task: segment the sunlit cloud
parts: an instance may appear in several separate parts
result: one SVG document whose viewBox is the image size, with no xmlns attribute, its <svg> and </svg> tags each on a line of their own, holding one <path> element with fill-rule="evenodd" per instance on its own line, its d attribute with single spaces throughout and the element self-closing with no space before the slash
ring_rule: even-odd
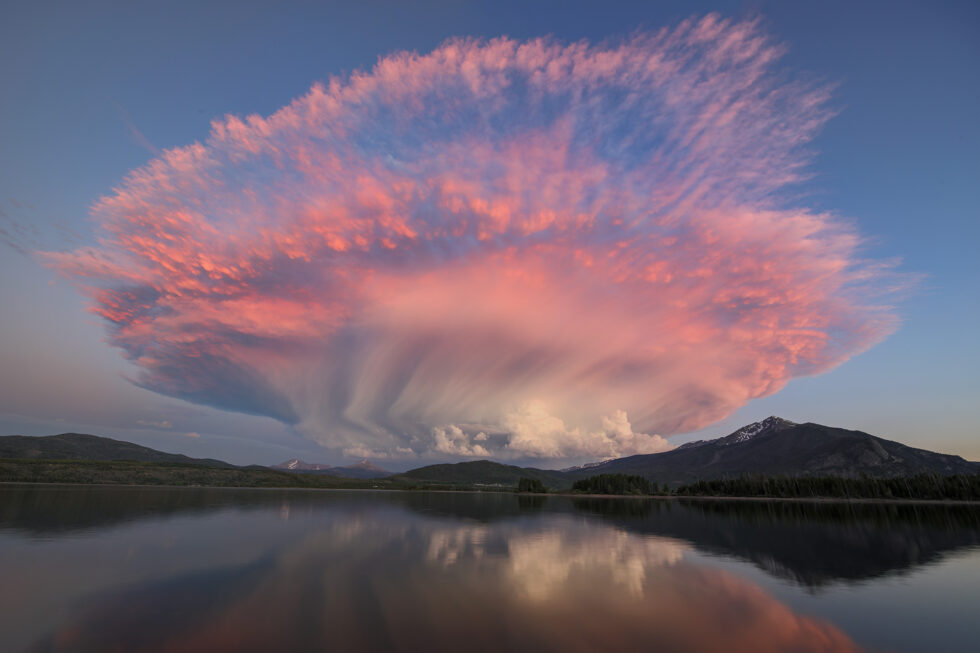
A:
<svg viewBox="0 0 980 653">
<path fill-rule="evenodd" d="M 488 546 L 504 529 L 482 525 L 432 530 L 427 555 L 429 561 L 448 567 L 455 565 L 476 565 L 492 569 L 493 575 L 511 586 L 510 596 L 533 602 L 555 602 L 570 594 L 575 576 L 592 576 L 602 581 L 593 581 L 593 585 L 608 583 L 618 587 L 635 598 L 642 598 L 645 592 L 645 584 L 652 568 L 679 563 L 689 548 L 685 543 L 665 538 L 652 537 L 638 538 L 625 532 L 609 529 L 590 533 L 587 539 L 572 538 L 553 529 L 527 533 L 515 530 L 507 534 L 507 556 L 501 560 Z"/>
<path fill-rule="evenodd" d="M 861 238 L 845 221 L 798 206 L 790 188 L 806 175 L 807 145 L 830 114 L 827 88 L 794 82 L 777 66 L 781 51 L 754 24 L 709 17 L 612 44 L 456 39 L 427 54 L 398 53 L 382 58 L 372 70 L 329 80 L 270 116 L 216 119 L 205 142 L 169 150 L 132 173 L 92 210 L 102 234 L 97 245 L 44 255 L 53 266 L 77 282 L 109 326 L 111 340 L 141 372 L 134 382 L 157 392 L 212 406 L 277 418 L 329 448 L 391 456 L 542 458 L 603 457 L 662 450 L 667 436 L 704 427 L 758 397 L 775 393 L 794 377 L 827 371 L 890 334 L 897 322 L 882 298 L 888 267 L 861 259 Z"/>
</svg>

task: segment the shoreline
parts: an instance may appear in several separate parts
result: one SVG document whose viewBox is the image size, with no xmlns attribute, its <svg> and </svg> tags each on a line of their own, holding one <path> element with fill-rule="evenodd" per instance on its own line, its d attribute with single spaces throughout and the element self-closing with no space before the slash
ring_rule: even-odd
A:
<svg viewBox="0 0 980 653">
<path fill-rule="evenodd" d="M 323 488 L 238 486 L 88 483 L 59 483 L 12 481 L 0 481 L 0 490 L 4 487 L 29 486 L 69 488 L 116 488 L 167 489 L 251 491 L 330 492 L 384 492 L 505 495 L 520 497 L 556 497 L 576 499 L 689 501 L 813 503 L 820 504 L 826 503 L 943 506 L 980 506 L 980 500 L 929 499 L 902 499 L 823 497 L 786 497 L 671 495 L 621 495 L 587 494 L 566 492 L 528 493 L 511 492 L 504 490 L 377 488 L 352 487 L 348 488 Z"/>
<path fill-rule="evenodd" d="M 733 501 L 766 502 L 821 503 L 865 503 L 888 504 L 957 505 L 975 505 L 980 506 L 980 500 L 926 499 L 901 499 L 826 497 L 778 497 L 732 496 L 685 495 L 620 495 L 584 494 L 561 492 L 543 494 L 525 493 L 513 493 L 519 496 L 557 496 L 575 498 L 659 500 L 682 501 Z"/>
</svg>

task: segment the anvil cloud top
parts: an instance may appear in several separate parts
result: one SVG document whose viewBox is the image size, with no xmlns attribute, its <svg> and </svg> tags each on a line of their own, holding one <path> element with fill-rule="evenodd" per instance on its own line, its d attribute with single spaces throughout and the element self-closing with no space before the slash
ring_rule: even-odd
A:
<svg viewBox="0 0 980 653">
<path fill-rule="evenodd" d="M 135 382 L 156 392 L 226 409 L 274 417 L 330 448 L 352 455 L 595 458 L 668 449 L 664 436 L 694 430 L 726 417 L 749 400 L 776 392 L 793 377 L 826 371 L 886 337 L 897 325 L 885 295 L 899 281 L 886 265 L 861 258 L 861 238 L 846 222 L 802 207 L 792 185 L 806 176 L 807 144 L 833 111 L 826 86 L 801 82 L 778 65 L 782 50 L 754 23 L 709 17 L 599 45 L 548 40 L 450 40 L 428 54 L 400 53 L 382 58 L 372 70 L 329 80 L 270 116 L 228 117 L 215 121 L 205 142 L 168 150 L 132 173 L 92 210 L 102 234 L 98 245 L 45 255 L 48 263 L 77 282 L 109 326 L 111 340 L 141 371 Z"/>
</svg>

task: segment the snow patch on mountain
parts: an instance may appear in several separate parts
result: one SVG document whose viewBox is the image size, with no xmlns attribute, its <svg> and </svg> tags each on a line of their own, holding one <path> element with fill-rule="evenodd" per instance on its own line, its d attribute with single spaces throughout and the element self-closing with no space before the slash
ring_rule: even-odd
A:
<svg viewBox="0 0 980 653">
<path fill-rule="evenodd" d="M 775 416 L 771 416 L 763 420 L 750 424 L 740 429 L 727 437 L 720 439 L 719 444 L 726 446 L 745 442 L 763 433 L 775 430 L 780 430 L 796 425 L 795 423 Z"/>
</svg>

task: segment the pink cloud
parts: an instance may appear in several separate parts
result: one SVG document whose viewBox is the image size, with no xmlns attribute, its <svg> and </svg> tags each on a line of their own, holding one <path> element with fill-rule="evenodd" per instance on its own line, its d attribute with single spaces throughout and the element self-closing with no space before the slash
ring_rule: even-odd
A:
<svg viewBox="0 0 980 653">
<path fill-rule="evenodd" d="M 844 222 L 785 201 L 787 185 L 803 180 L 807 144 L 828 116 L 827 89 L 783 82 L 775 70 L 780 52 L 755 25 L 708 17 L 609 46 L 539 40 L 452 40 L 429 54 L 401 53 L 382 58 L 374 69 L 320 85 L 272 115 L 217 119 L 206 142 L 167 151 L 130 175 L 92 210 L 103 231 L 98 246 L 45 256 L 92 298 L 92 310 L 107 320 L 113 343 L 142 370 L 136 382 L 158 392 L 229 409 L 277 417 L 327 446 L 346 449 L 548 457 L 629 454 L 666 447 L 661 436 L 697 429 L 723 418 L 748 401 L 778 391 L 793 377 L 827 371 L 887 336 L 897 322 L 880 298 L 886 267 L 860 259 L 861 238 Z M 529 405 L 564 425 L 528 440 L 515 420 Z"/>
</svg>

